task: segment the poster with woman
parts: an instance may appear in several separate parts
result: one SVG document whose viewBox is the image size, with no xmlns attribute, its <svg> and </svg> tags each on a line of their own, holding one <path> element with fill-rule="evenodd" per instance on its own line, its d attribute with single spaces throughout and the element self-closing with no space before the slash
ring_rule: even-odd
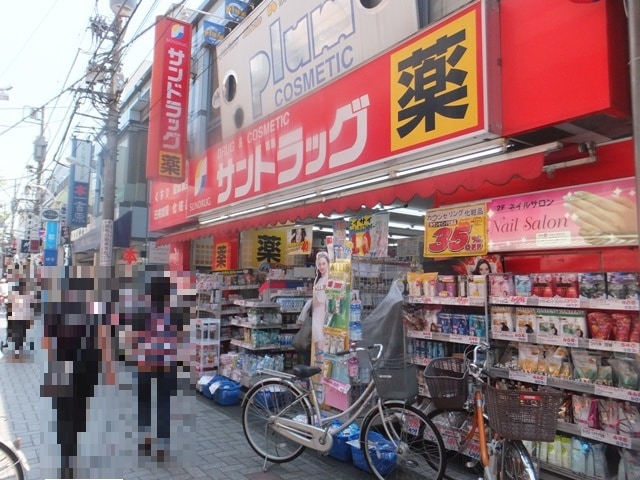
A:
<svg viewBox="0 0 640 480">
<path fill-rule="evenodd" d="M 311 254 L 313 231 L 312 227 L 305 227 L 297 226 L 288 230 L 287 247 L 287 255 L 307 255 Z"/>
</svg>

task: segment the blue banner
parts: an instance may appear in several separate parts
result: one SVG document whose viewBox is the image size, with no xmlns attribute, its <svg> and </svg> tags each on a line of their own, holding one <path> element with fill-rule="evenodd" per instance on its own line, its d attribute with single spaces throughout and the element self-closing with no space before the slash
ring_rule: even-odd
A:
<svg viewBox="0 0 640 480">
<path fill-rule="evenodd" d="M 239 0 L 226 0 L 225 5 L 225 19 L 238 23 L 242 21 L 247 15 L 249 10 L 249 6 L 246 2 Z"/>
<path fill-rule="evenodd" d="M 45 228 L 44 249 L 47 250 L 47 249 L 52 250 L 57 249 L 58 245 L 59 223 L 58 221 L 49 221 L 45 223 Z"/>
<path fill-rule="evenodd" d="M 203 33 L 205 42 L 212 45 L 218 45 L 225 38 L 226 32 L 226 26 L 206 20 L 203 21 L 204 26 Z"/>
<path fill-rule="evenodd" d="M 45 249 L 43 252 L 43 260 L 44 266 L 57 266 L 57 264 L 58 250 L 49 250 Z"/>
</svg>

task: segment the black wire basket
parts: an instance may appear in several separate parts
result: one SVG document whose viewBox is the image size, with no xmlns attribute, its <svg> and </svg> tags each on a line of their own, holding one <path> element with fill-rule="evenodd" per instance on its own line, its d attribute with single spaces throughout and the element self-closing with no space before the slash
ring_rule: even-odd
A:
<svg viewBox="0 0 640 480">
<path fill-rule="evenodd" d="M 402 355 L 392 359 L 386 359 L 383 365 L 372 369 L 372 373 L 378 395 L 383 399 L 400 400 L 407 400 L 415 397 L 418 393 L 417 366 L 411 362 L 411 356 Z"/>
<path fill-rule="evenodd" d="M 436 408 L 445 409 L 455 409 L 463 407 L 467 399 L 469 391 L 466 364 L 465 359 L 456 357 L 444 357 L 442 358 L 432 359 L 424 371 L 424 375 L 429 392 L 433 403 Z"/>
<path fill-rule="evenodd" d="M 489 423 L 493 430 L 506 439 L 515 440 L 524 440 L 550 442 L 554 440 L 556 433 L 559 408 L 564 398 L 564 394 L 554 389 L 541 387 L 538 391 L 510 390 L 498 389 L 486 383 L 483 387 L 485 398 L 485 410 L 489 418 Z"/>
</svg>

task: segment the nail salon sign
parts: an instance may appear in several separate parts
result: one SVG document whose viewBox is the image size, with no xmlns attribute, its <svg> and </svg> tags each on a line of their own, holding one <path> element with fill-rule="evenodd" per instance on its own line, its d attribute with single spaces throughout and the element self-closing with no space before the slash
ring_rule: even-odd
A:
<svg viewBox="0 0 640 480">
<path fill-rule="evenodd" d="M 494 199 L 488 204 L 487 223 L 490 252 L 497 252 L 632 245 L 638 245 L 637 206 L 634 177 L 620 179 L 543 191 L 517 196 Z"/>
</svg>

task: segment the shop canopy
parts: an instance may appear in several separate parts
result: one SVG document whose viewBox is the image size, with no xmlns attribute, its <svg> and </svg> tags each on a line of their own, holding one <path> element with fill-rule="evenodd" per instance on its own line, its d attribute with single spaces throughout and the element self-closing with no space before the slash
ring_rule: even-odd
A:
<svg viewBox="0 0 640 480">
<path fill-rule="evenodd" d="M 326 216 L 373 207 L 378 204 L 389 205 L 398 201 L 406 203 L 417 195 L 424 198 L 428 198 L 437 194 L 452 195 L 461 189 L 465 191 L 474 191 L 478 189 L 493 189 L 496 194 L 500 195 L 497 189 L 508 184 L 511 180 L 518 178 L 529 180 L 539 177 L 543 171 L 544 153 L 533 153 L 502 161 L 454 171 L 399 183 L 388 185 L 383 184 L 358 193 L 344 194 L 338 197 L 274 211 L 261 211 L 256 215 L 222 222 L 212 225 L 203 225 L 165 236 L 157 240 L 158 245 L 187 241 L 210 236 L 226 238 L 241 231 L 264 228 L 293 223 Z"/>
</svg>

